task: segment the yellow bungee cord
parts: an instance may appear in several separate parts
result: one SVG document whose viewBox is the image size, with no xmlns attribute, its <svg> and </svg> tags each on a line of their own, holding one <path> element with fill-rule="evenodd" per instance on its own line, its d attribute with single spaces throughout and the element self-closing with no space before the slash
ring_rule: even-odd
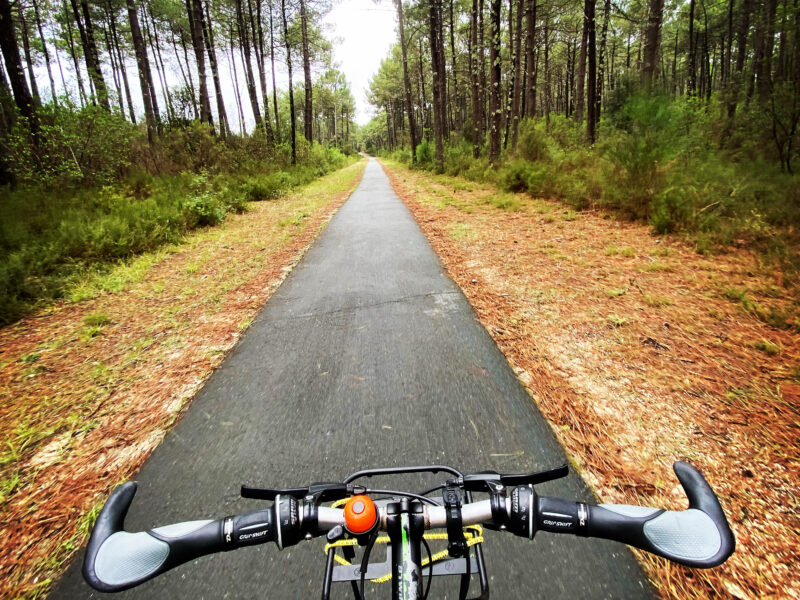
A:
<svg viewBox="0 0 800 600">
<path fill-rule="evenodd" d="M 482 534 L 482 527 L 479 525 L 471 525 L 463 528 L 468 548 L 485 541 Z M 357 539 L 343 539 L 325 545 L 324 552 L 327 555 L 331 549 L 358 545 Z M 436 562 L 449 556 L 448 550 L 446 549 L 439 552 L 432 554 L 431 558 L 425 557 L 422 561 L 421 566 L 425 567 L 431 562 Z M 437 540 L 448 540 L 447 533 L 427 533 L 423 536 L 426 541 Z M 353 564 L 338 554 L 334 554 L 335 561 L 341 565 L 346 566 L 353 566 Z M 382 577 L 369 580 L 373 583 L 383 583 L 391 580 L 392 574 L 390 573 Z M 387 536 L 381 536 L 376 539 L 375 544 L 388 544 L 391 539 Z M 347 502 L 347 498 L 336 501 L 330 507 L 335 508 Z"/>
</svg>

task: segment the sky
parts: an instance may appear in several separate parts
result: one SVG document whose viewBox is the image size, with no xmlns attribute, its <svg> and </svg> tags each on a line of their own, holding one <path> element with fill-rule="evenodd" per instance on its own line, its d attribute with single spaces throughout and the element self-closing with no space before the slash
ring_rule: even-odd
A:
<svg viewBox="0 0 800 600">
<path fill-rule="evenodd" d="M 379 3 L 372 0 L 342 0 L 326 17 L 324 22 L 332 28 L 326 33 L 333 42 L 334 57 L 349 82 L 357 107 L 356 122 L 362 125 L 368 122 L 372 115 L 372 109 L 366 98 L 370 78 L 378 71 L 381 61 L 387 56 L 392 45 L 396 38 L 396 13 L 390 0 L 384 0 Z"/>
<path fill-rule="evenodd" d="M 340 0 L 324 18 L 324 33 L 332 42 L 334 59 L 348 80 L 357 107 L 356 122 L 362 125 L 367 123 L 373 115 L 373 110 L 366 97 L 370 78 L 378 71 L 382 59 L 386 57 L 396 37 L 395 11 L 391 0 Z M 224 100 L 231 127 L 235 132 L 240 128 L 229 53 L 218 47 L 219 71 Z M 126 56 L 126 69 L 136 114 L 141 118 L 143 111 L 141 95 L 134 56 Z M 253 126 L 252 112 L 244 81 L 243 68 L 237 53 L 237 73 L 246 129 L 251 130 Z M 64 52 L 58 54 L 67 84 L 72 90 L 73 98 L 77 100 L 77 85 L 71 60 Z M 165 56 L 167 85 L 171 88 L 182 85 L 183 80 L 177 64 L 170 60 L 168 52 Z M 46 66 L 40 61 L 34 69 L 39 90 L 45 100 L 50 97 Z M 276 77 L 279 90 L 288 88 L 288 77 L 283 62 L 280 58 L 276 63 Z M 160 112 L 164 113 L 165 105 L 162 87 L 154 68 L 153 72 Z M 113 93 L 115 88 L 109 65 L 104 63 L 103 68 L 106 84 Z M 61 93 L 60 70 L 55 66 L 53 74 Z M 295 81 L 302 81 L 302 70 L 295 70 Z M 216 102 L 211 97 L 212 111 L 217 119 Z M 82 64 L 84 84 L 88 86 L 88 76 Z M 269 81 L 271 110 L 271 81 Z M 312 77 L 320 73 L 312 71 Z"/>
</svg>

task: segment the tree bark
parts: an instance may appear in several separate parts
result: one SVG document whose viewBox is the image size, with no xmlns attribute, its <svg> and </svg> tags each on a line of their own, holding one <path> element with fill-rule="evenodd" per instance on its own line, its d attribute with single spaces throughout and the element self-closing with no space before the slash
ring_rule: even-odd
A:
<svg viewBox="0 0 800 600">
<path fill-rule="evenodd" d="M 208 53 L 213 83 L 214 83 L 220 133 L 220 135 L 224 138 L 230 133 L 230 129 L 226 110 L 222 93 L 213 34 L 212 21 L 210 17 L 209 6 L 206 2 L 205 11 L 205 17 L 202 28 L 205 45 Z"/>
<path fill-rule="evenodd" d="M 406 105 L 408 114 L 410 143 L 412 164 L 416 163 L 416 150 L 417 142 L 416 125 L 414 115 L 414 106 L 412 100 L 412 96 L 410 80 L 408 69 L 407 50 L 404 25 L 404 17 L 402 4 L 402 0 L 394 0 L 397 12 L 398 20 L 398 33 L 399 33 L 403 65 L 403 71 Z"/>
<path fill-rule="evenodd" d="M 598 58 L 598 69 L 595 112 L 596 118 L 599 122 L 602 106 L 602 101 L 604 89 L 605 68 L 606 58 L 607 35 L 610 16 L 611 4 L 611 0 L 605 0 L 604 5 L 604 12 L 603 23 L 601 33 L 601 37 L 600 50 Z"/>
<path fill-rule="evenodd" d="M 153 54 L 157 73 L 161 87 L 167 114 L 169 119 L 175 119 L 175 112 L 171 97 L 169 93 L 166 72 L 157 31 L 157 25 L 152 11 L 148 11 L 146 6 L 143 4 L 142 9 L 145 22 L 145 34 L 149 39 Z M 147 17 L 149 12 L 150 24 L 148 27 Z M 152 95 L 155 97 L 155 90 Z"/>
<path fill-rule="evenodd" d="M 253 114 L 256 128 L 264 127 L 262 119 L 252 66 L 251 59 L 251 52 L 248 28 L 245 23 L 241 0 L 236 0 L 235 5 L 237 24 L 240 44 L 240 48 L 243 54 L 244 72 L 246 84 Z"/>
<path fill-rule="evenodd" d="M 34 15 L 41 43 L 50 86 L 52 99 L 56 105 L 58 102 L 54 78 L 52 72 L 50 55 L 43 31 L 42 22 L 38 2 L 38 0 L 33 0 Z"/>
<path fill-rule="evenodd" d="M 514 45 L 513 84 L 512 115 L 512 148 L 516 148 L 518 137 L 519 122 L 521 118 L 522 84 L 522 39 L 523 9 L 525 5 L 525 0 L 519 0 L 516 15 L 516 37 Z"/>
<path fill-rule="evenodd" d="M 581 44 L 577 69 L 576 88 L 576 98 L 575 119 L 578 123 L 582 123 L 584 118 L 585 83 L 586 79 L 586 63 L 587 53 L 588 31 L 589 26 L 588 19 L 588 15 L 586 11 L 586 6 L 584 6 L 583 21 Z"/>
<path fill-rule="evenodd" d="M 132 124 L 137 122 L 131 94 L 125 61 L 121 48 L 116 22 L 116 16 L 113 9 L 112 10 L 107 3 L 106 8 L 106 13 L 108 18 L 111 31 L 111 36 L 120 69 L 124 87 L 129 114 Z"/>
<path fill-rule="evenodd" d="M 279 115 L 278 111 L 277 94 L 275 68 L 275 56 L 274 33 L 272 7 L 272 0 L 269 0 L 269 5 L 270 39 L 270 55 L 271 65 L 272 85 L 273 103 L 275 122 L 276 139 L 281 140 Z"/>
<path fill-rule="evenodd" d="M 595 0 L 586 0 L 585 8 L 588 24 L 588 34 L 587 38 L 588 54 L 587 101 L 588 106 L 587 119 L 587 138 L 590 143 L 594 143 L 596 136 L 596 125 L 597 121 L 596 104 L 596 44 L 595 21 Z"/>
<path fill-rule="evenodd" d="M 478 37 L 478 28 L 479 24 L 478 13 L 479 7 L 478 0 L 472 0 L 471 28 L 470 33 L 471 46 L 470 68 L 472 87 L 473 137 L 473 157 L 477 159 L 480 155 L 480 151 L 483 139 L 483 120 L 479 70 Z"/>
<path fill-rule="evenodd" d="M 88 5 L 87 0 L 81 0 L 81 11 L 78 7 L 77 0 L 71 0 L 73 10 L 76 23 L 77 23 L 84 51 L 84 57 L 90 77 L 94 85 L 98 101 L 106 110 L 110 110 L 110 106 L 108 98 L 107 90 L 100 66 L 97 49 L 94 38 L 94 31 Z"/>
<path fill-rule="evenodd" d="M 304 136 L 310 144 L 313 139 L 313 90 L 311 76 L 310 57 L 308 35 L 308 19 L 306 5 L 306 0 L 300 0 L 300 12 L 303 62 L 305 94 L 304 115 Z"/>
<path fill-rule="evenodd" d="M 189 18 L 190 30 L 197 68 L 198 74 L 200 102 L 200 120 L 213 126 L 213 122 L 208 91 L 207 78 L 205 66 L 205 52 L 203 38 L 203 12 L 201 0 L 186 0 L 187 13 Z"/>
<path fill-rule="evenodd" d="M 697 88 L 696 77 L 696 52 L 694 36 L 694 22 L 695 0 L 690 0 L 688 37 L 689 39 L 689 80 L 688 91 L 690 96 L 695 94 Z"/>
<path fill-rule="evenodd" d="M 233 25 L 229 24 L 229 31 L 230 53 L 229 59 L 231 76 L 234 87 L 239 119 L 240 135 L 245 135 L 245 122 L 239 84 L 237 68 L 236 67 L 236 57 L 233 40 L 234 40 L 233 29 Z"/>
<path fill-rule="evenodd" d="M 502 117 L 501 73 L 500 56 L 501 16 L 501 5 L 500 0 L 491 0 L 490 9 L 491 32 L 490 49 L 490 79 L 491 83 L 490 98 L 490 133 L 489 162 L 495 164 L 499 160 L 500 152 Z"/>
<path fill-rule="evenodd" d="M 287 55 L 286 59 L 288 72 L 289 86 L 290 113 L 291 131 L 291 161 L 292 165 L 296 165 L 296 122 L 293 91 L 292 74 L 291 48 L 288 33 L 288 26 L 286 14 L 286 5 L 285 0 L 281 0 L 281 9 L 283 26 L 284 40 Z"/>
<path fill-rule="evenodd" d="M 641 75 L 643 85 L 647 88 L 652 88 L 656 77 L 656 69 L 660 44 L 662 18 L 663 16 L 664 0 L 650 0 L 649 5 L 649 13 L 645 33 L 643 66 Z"/>
<path fill-rule="evenodd" d="M 16 38 L 11 8 L 9 0 L 0 0 L 0 45 L 14 98 L 21 115 L 27 119 L 34 141 L 38 141 L 38 123 L 31 94 L 25 78 Z"/>
<path fill-rule="evenodd" d="M 440 45 L 440 39 L 442 34 L 441 19 L 441 0 L 429 0 L 429 20 L 431 56 L 433 80 L 433 121 L 435 148 L 435 160 L 437 172 L 443 172 L 444 168 L 443 142 L 444 134 L 444 123 L 445 115 L 443 111 L 444 81 L 444 66 L 441 61 L 442 56 L 438 49 Z"/>
<path fill-rule="evenodd" d="M 537 9 L 537 0 L 525 0 L 526 6 L 526 64 L 525 117 L 532 118 L 536 115 L 537 75 L 535 68 L 535 45 L 536 31 Z"/>
<path fill-rule="evenodd" d="M 153 88 L 149 61 L 140 28 L 137 9 L 133 0 L 125 0 L 128 11 L 130 29 L 136 57 L 145 113 L 149 142 L 154 142 L 158 116 L 158 111 Z"/>
</svg>

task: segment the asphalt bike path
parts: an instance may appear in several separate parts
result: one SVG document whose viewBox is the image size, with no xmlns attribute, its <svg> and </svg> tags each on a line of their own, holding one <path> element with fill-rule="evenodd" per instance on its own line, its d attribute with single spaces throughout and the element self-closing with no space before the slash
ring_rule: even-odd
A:
<svg viewBox="0 0 800 600">
<path fill-rule="evenodd" d="M 339 480 L 354 470 L 371 467 L 445 463 L 466 472 L 493 469 L 506 473 L 545 469 L 566 463 L 563 449 L 453 281 L 374 159 L 370 159 L 360 185 L 263 309 L 256 320 L 138 474 L 139 489 L 125 524 L 133 532 L 177 522 L 226 516 L 260 508 L 264 503 L 239 498 L 240 484 L 286 487 Z M 492 598 L 651 598 L 653 593 L 628 547 L 615 543 L 542 532 L 532 541 L 486 530 L 484 547 Z M 273 543 L 197 559 L 115 598 L 222 599 L 303 599 L 320 597 L 324 564 L 324 537 L 280 552 Z M 82 551 L 48 597 L 55 600 L 105 597 L 85 585 L 80 574 Z M 536 487 L 541 494 L 591 500 L 591 492 L 576 474 Z M 430 598 L 458 598 L 458 577 L 436 577 Z M 385 483 L 414 491 L 443 480 L 408 475 Z M 352 598 L 349 584 L 333 584 L 333 598 Z M 387 582 L 366 595 L 370 598 L 389 598 L 391 589 Z M 473 578 L 472 596 L 478 593 L 477 581 Z M 383 556 L 376 546 L 373 558 Z"/>
</svg>

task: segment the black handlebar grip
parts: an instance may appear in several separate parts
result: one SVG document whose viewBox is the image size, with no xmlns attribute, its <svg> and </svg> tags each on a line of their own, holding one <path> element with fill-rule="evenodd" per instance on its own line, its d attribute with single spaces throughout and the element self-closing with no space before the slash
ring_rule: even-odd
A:
<svg viewBox="0 0 800 600">
<path fill-rule="evenodd" d="M 536 497 L 536 530 L 596 537 L 622 542 L 685 565 L 697 568 L 710 568 L 722 564 L 735 550 L 735 539 L 715 493 L 700 472 L 688 463 L 676 462 L 673 468 L 689 500 L 690 509 L 682 511 L 665 511 L 657 508 L 623 505 L 604 505 L 596 506 L 573 502 L 558 498 Z"/>
<path fill-rule="evenodd" d="M 683 462 L 675 462 L 673 468 L 689 500 L 689 509 L 682 511 L 666 511 L 645 507 L 618 505 L 589 506 L 587 535 L 620 541 L 682 564 L 697 568 L 711 568 L 723 563 L 735 550 L 735 539 L 716 495 L 701 473 L 695 467 Z"/>
<path fill-rule="evenodd" d="M 126 482 L 115 489 L 104 506 L 96 522 L 89 541 L 83 567 L 84 578 L 95 589 L 105 592 L 121 591 L 135 586 L 179 565 L 203 555 L 276 540 L 272 507 L 243 515 L 217 520 L 192 521 L 165 526 L 143 532 L 131 533 L 124 531 L 124 520 L 137 489 L 135 482 Z"/>
</svg>

